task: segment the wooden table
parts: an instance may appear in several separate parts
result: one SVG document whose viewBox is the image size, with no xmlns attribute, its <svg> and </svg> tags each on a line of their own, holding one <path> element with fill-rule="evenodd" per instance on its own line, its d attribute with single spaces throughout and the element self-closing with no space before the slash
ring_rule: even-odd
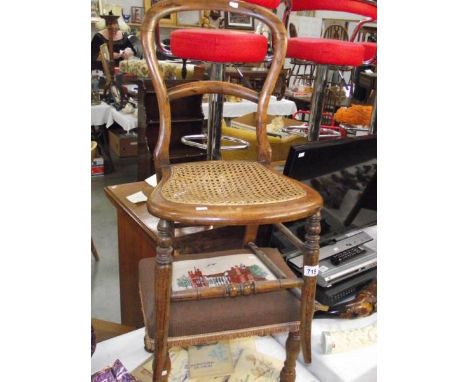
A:
<svg viewBox="0 0 468 382">
<path fill-rule="evenodd" d="M 147 211 L 146 203 L 132 204 L 126 197 L 141 190 L 148 196 L 153 189 L 145 181 L 138 182 L 105 187 L 105 194 L 117 209 L 117 218 L 119 261 L 121 320 L 121 324 L 139 328 L 144 326 L 138 287 L 138 264 L 141 259 L 156 256 L 157 239 L 156 232 L 158 220 Z M 176 224 L 174 244 L 174 249 L 179 253 L 196 253 L 238 248 L 242 245 L 242 241 L 245 229 L 244 227 L 224 227 L 213 229 L 209 227 L 178 227 Z"/>
</svg>

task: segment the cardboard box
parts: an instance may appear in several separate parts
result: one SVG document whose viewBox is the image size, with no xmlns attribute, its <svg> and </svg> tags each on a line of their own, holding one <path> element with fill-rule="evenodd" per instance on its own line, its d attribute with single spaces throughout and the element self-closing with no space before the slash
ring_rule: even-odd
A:
<svg viewBox="0 0 468 382">
<path fill-rule="evenodd" d="M 246 129 L 254 131 L 256 130 L 256 113 L 251 113 L 243 116 L 232 119 L 231 123 L 231 127 L 240 128 Z M 292 126 L 298 126 L 303 125 L 304 122 L 293 119 L 283 117 L 282 119 L 285 127 Z M 267 134 L 270 136 L 276 136 L 281 138 L 290 136 L 290 134 L 281 132 L 275 133 L 268 132 Z M 275 116 L 267 115 L 267 125 L 270 124 Z"/>
<path fill-rule="evenodd" d="M 97 157 L 93 159 L 91 163 L 91 176 L 97 176 L 104 175 L 104 159 L 101 157 Z"/>
<path fill-rule="evenodd" d="M 126 157 L 132 157 L 137 156 L 138 151 L 137 144 L 137 134 L 133 132 L 126 134 L 125 132 L 115 131 L 109 130 L 109 145 L 112 152 L 119 157 L 123 158 Z"/>
<path fill-rule="evenodd" d="M 249 142 L 249 148 L 242 150 L 222 151 L 222 160 L 250 160 L 255 161 L 257 158 L 257 144 L 255 127 L 256 113 L 251 113 L 231 120 L 231 127 L 227 127 L 224 123 L 222 129 L 222 134 L 225 135 L 242 139 Z M 301 144 L 307 142 L 306 138 L 301 136 L 284 133 L 270 134 L 267 136 L 272 150 L 272 161 L 282 161 L 287 159 L 291 144 Z M 294 126 L 301 125 L 303 122 L 292 119 L 283 118 L 284 126 Z M 271 123 L 273 116 L 267 115 L 267 123 Z M 223 142 L 223 145 L 229 145 L 229 142 Z"/>
</svg>

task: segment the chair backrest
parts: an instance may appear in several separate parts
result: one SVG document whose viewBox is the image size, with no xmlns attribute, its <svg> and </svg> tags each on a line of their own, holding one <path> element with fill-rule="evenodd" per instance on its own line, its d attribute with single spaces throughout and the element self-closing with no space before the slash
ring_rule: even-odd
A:
<svg viewBox="0 0 468 382">
<path fill-rule="evenodd" d="M 351 13 L 365 17 L 365 19 L 360 21 L 357 25 L 348 41 L 356 42 L 360 32 L 364 25 L 372 22 L 376 22 L 377 18 L 377 2 L 372 0 L 287 0 L 287 5 L 285 13 L 283 17 L 283 22 L 287 25 L 290 11 L 331 11 Z"/>
<path fill-rule="evenodd" d="M 344 41 L 348 41 L 349 39 L 347 31 L 342 25 L 337 24 L 333 24 L 333 25 L 328 26 L 325 30 L 323 34 L 323 38 L 327 39 L 331 39 Z"/>
<path fill-rule="evenodd" d="M 201 10 L 206 10 L 208 6 L 206 1 L 198 0 L 162 0 L 153 5 L 146 13 L 144 21 L 141 27 L 141 38 L 150 75 L 156 94 L 160 118 L 160 124 L 158 140 L 153 154 L 156 173 L 159 180 L 163 176 L 169 164 L 169 146 L 171 131 L 170 106 L 169 101 L 197 94 L 215 94 L 232 95 L 258 103 L 256 125 L 257 141 L 258 145 L 257 158 L 260 163 L 268 164 L 271 160 L 271 149 L 266 132 L 266 123 L 268 103 L 282 68 L 286 54 L 287 40 L 286 31 L 282 23 L 275 14 L 263 7 L 243 1 L 223 0 L 210 0 L 209 8 L 226 12 L 234 12 L 253 17 L 266 25 L 271 30 L 274 52 L 271 67 L 261 91 L 257 92 L 237 84 L 226 83 L 221 81 L 201 81 L 178 85 L 168 90 L 159 71 L 155 45 L 155 30 L 160 20 L 174 12 Z"/>
</svg>

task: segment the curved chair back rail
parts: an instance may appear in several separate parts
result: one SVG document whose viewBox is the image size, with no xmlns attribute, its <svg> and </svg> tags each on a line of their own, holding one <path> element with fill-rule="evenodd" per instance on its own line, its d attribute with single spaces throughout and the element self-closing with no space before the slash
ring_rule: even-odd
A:
<svg viewBox="0 0 468 382">
<path fill-rule="evenodd" d="M 160 127 L 158 140 L 154 152 L 154 160 L 156 172 L 159 179 L 161 178 L 165 168 L 169 165 L 169 145 L 171 129 L 169 97 L 162 77 L 159 71 L 155 45 L 155 28 L 162 18 L 174 12 L 197 10 L 203 10 L 199 3 L 193 0 L 164 0 L 154 4 L 147 13 L 141 28 L 141 37 L 149 70 L 157 97 L 160 116 Z M 213 0 L 209 3 L 211 8 L 226 11 L 231 11 L 250 16 L 259 20 L 269 27 L 272 33 L 274 52 L 272 63 L 263 88 L 258 95 L 257 126 L 258 157 L 259 162 L 267 164 L 271 162 L 271 150 L 266 133 L 266 122 L 268 102 L 280 73 L 285 60 L 287 42 L 286 37 L 286 31 L 280 20 L 270 11 L 260 6 L 242 1 L 234 2 L 239 7 L 235 8 L 231 6 L 233 2 L 228 0 Z M 222 82 L 218 84 L 212 81 L 208 85 L 203 85 L 203 81 L 196 84 L 190 84 L 195 90 L 199 85 L 206 89 L 210 86 L 215 88 L 219 91 L 222 86 L 227 89 L 222 90 L 223 94 L 231 94 L 252 100 L 253 94 L 247 91 L 243 92 L 237 87 L 228 86 Z M 184 90 L 178 96 L 190 95 L 190 91 Z"/>
</svg>

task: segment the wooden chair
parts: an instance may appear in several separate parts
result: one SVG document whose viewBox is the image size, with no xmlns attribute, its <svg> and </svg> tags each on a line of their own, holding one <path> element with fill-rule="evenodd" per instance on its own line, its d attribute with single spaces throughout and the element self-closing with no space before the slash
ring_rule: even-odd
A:
<svg viewBox="0 0 468 382">
<path fill-rule="evenodd" d="M 305 362 L 311 362 L 311 331 L 319 253 L 320 215 L 322 200 L 318 193 L 306 185 L 276 173 L 270 165 L 271 151 L 266 133 L 266 122 L 268 102 L 284 62 L 286 50 L 286 31 L 280 20 L 270 11 L 258 5 L 263 0 L 255 0 L 255 5 L 243 1 L 217 0 L 163 0 L 155 4 L 146 14 L 141 30 L 142 41 L 149 70 L 158 101 L 160 117 L 160 128 L 154 159 L 158 183 L 147 202 L 149 212 L 157 218 L 158 241 L 156 258 L 143 259 L 139 265 L 140 292 L 146 329 L 145 348 L 155 353 L 153 365 L 153 381 L 166 381 L 170 371 L 170 359 L 167 350 L 172 346 L 185 346 L 254 335 L 269 335 L 273 333 L 288 331 L 287 357 L 279 379 L 284 382 L 295 381 L 295 363 L 301 344 Z M 167 89 L 159 71 L 155 45 L 155 28 L 160 20 L 173 12 L 200 10 L 209 8 L 226 12 L 233 11 L 256 18 L 269 27 L 272 33 L 274 52 L 270 71 L 260 93 L 240 85 L 218 81 L 199 81 L 195 83 L 183 84 Z M 257 162 L 224 160 L 169 164 L 169 146 L 171 130 L 170 101 L 191 95 L 205 93 L 231 95 L 258 102 L 256 126 L 258 147 Z M 235 253 L 253 253 L 278 279 L 263 281 L 248 281 L 212 287 L 201 287 L 179 291 L 172 291 L 173 264 L 187 260 L 201 261 L 214 256 L 232 256 L 234 251 L 192 255 L 179 255 L 173 251 L 172 243 L 175 224 L 218 226 L 246 226 L 244 243 L 249 245 L 251 251 L 241 250 Z M 305 279 L 293 275 L 276 249 L 259 249 L 253 243 L 259 225 L 293 221 L 307 217 L 304 251 Z M 193 54 L 201 50 L 208 61 L 236 58 L 225 56 L 233 51 L 221 49 L 233 36 L 231 31 L 221 30 L 217 31 L 207 30 L 192 33 L 207 33 L 207 38 L 198 39 Z M 258 43 L 253 54 L 267 55 L 266 37 L 264 42 Z M 234 37 L 242 44 L 243 33 L 235 32 Z M 295 293 L 299 286 L 303 290 L 299 299 Z"/>
<path fill-rule="evenodd" d="M 324 103 L 325 87 L 329 67 L 339 67 L 343 66 L 356 67 L 363 64 L 373 48 L 360 43 L 353 42 L 357 32 L 355 31 L 350 41 L 328 40 L 330 39 L 301 37 L 290 38 L 288 42 L 287 57 L 293 59 L 299 59 L 315 63 L 316 68 L 310 111 L 309 141 L 318 141 Z M 377 7 L 376 2 L 368 0 L 293 0 L 285 13 L 284 20 L 288 19 L 289 10 L 294 11 L 340 11 L 365 16 L 364 20 L 358 24 L 357 29 L 361 28 L 363 24 L 377 20 Z"/>
</svg>

